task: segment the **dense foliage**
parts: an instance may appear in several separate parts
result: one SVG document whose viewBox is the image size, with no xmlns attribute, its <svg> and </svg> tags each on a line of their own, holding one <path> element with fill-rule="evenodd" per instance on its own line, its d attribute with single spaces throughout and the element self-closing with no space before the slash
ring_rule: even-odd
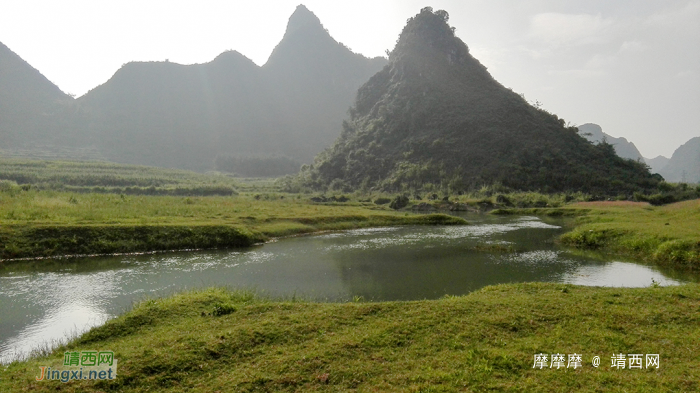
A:
<svg viewBox="0 0 700 393">
<path fill-rule="evenodd" d="M 643 163 L 621 159 L 610 144 L 593 145 L 582 138 L 575 127 L 568 127 L 557 116 L 530 105 L 520 96 L 495 81 L 482 65 L 470 55 L 468 49 L 446 22 L 447 13 L 426 8 L 407 23 L 389 59 L 390 63 L 359 89 L 357 99 L 340 137 L 332 147 L 318 155 L 312 166 L 307 166 L 295 180 L 297 186 L 317 189 L 348 190 L 352 189 L 397 191 L 416 190 L 439 190 L 449 193 L 457 193 L 496 183 L 518 190 L 539 190 L 543 192 L 576 191 L 612 195 L 646 192 L 654 188 L 661 178 L 651 176 Z"/>
<path fill-rule="evenodd" d="M 660 182 L 657 190 L 655 193 L 647 195 L 642 193 L 634 193 L 634 200 L 642 202 L 648 202 L 653 205 L 662 205 L 682 201 L 700 198 L 700 185 L 691 186 L 691 185 L 684 183 L 674 183 Z"/>
</svg>

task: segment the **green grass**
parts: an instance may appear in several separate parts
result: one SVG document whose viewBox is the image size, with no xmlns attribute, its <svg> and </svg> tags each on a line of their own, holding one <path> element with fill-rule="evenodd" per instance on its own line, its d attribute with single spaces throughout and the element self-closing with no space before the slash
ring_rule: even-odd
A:
<svg viewBox="0 0 700 393">
<path fill-rule="evenodd" d="M 369 203 L 316 204 L 292 195 L 266 194 L 266 198 L 257 198 L 258 194 L 223 197 L 126 196 L 111 194 L 78 194 L 61 192 L 28 190 L 30 191 L 0 192 L 0 259 L 84 254 L 97 254 L 199 248 L 220 248 L 246 246 L 274 237 L 322 231 L 398 225 L 444 225 L 467 224 L 463 219 L 444 215 L 420 215 L 396 211 Z"/>
<path fill-rule="evenodd" d="M 126 313 L 43 356 L 8 365 L 0 372 L 0 391 L 46 391 L 205 392 L 224 391 L 249 392 L 379 391 L 384 392 L 519 391 L 645 392 L 668 391 L 697 391 L 700 387 L 700 315 L 697 311 L 700 287 L 696 284 L 673 287 L 654 287 L 638 289 L 597 288 L 555 284 L 530 283 L 486 287 L 470 295 L 430 301 L 331 304 L 262 299 L 248 293 L 214 288 L 175 295 L 169 298 L 144 301 Z M 63 351 L 114 350 L 119 363 L 117 380 L 101 382 L 80 382 L 33 381 L 41 366 L 62 367 Z M 532 369 L 536 353 L 583 354 L 582 369 Z M 611 369 L 611 355 L 618 354 L 660 354 L 660 369 Z M 590 365 L 594 355 L 602 359 L 599 369 Z"/>
<path fill-rule="evenodd" d="M 202 174 L 189 171 L 95 161 L 71 161 L 33 160 L 10 158 L 0 158 L 0 182 L 13 182 L 26 188 L 84 193 L 88 192 L 139 195 L 235 195 L 236 180 L 218 173 Z"/>
<path fill-rule="evenodd" d="M 486 287 L 470 295 L 430 301 L 333 304 L 259 298 L 250 293 L 211 288 L 138 303 L 132 310 L 54 350 L 0 368 L 0 392 L 43 391 L 198 391 L 382 391 L 446 392 L 453 391 L 700 391 L 700 336 L 700 285 L 630 289 L 578 287 L 569 285 L 532 283 Z M 262 179 L 236 185 L 241 195 L 196 197 L 156 196 L 40 191 L 42 181 L 24 189 L 11 183 L 0 184 L 0 251 L 3 257 L 35 256 L 243 246 L 272 237 L 319 231 L 406 224 L 464 224 L 463 220 L 443 215 L 415 215 L 367 202 L 352 202 L 368 196 L 345 203 L 311 203 L 308 196 L 280 193 L 275 181 Z M 473 194 L 450 198 L 452 202 L 473 206 L 501 207 L 499 213 L 562 215 L 575 217 L 576 227 L 561 240 L 572 246 L 618 252 L 659 263 L 697 268 L 700 249 L 700 200 L 658 207 L 631 202 L 566 204 L 587 199 L 586 195 L 507 193 L 491 188 Z M 61 367 L 64 350 L 114 350 L 119 361 L 119 378 L 112 382 L 34 382 L 40 366 Z M 660 353 L 660 370 L 617 370 L 610 368 L 612 353 Z M 534 354 L 539 353 L 582 353 L 585 367 L 576 370 L 532 369 Z M 190 174 L 193 178 L 174 186 L 172 182 L 158 187 L 195 187 L 204 175 Z M 124 175 L 133 187 L 140 187 L 138 176 Z M 590 363 L 593 356 L 601 356 L 601 366 L 595 369 Z M 476 245 L 490 251 L 511 252 L 507 249 Z M 89 171 L 77 167 L 77 180 Z M 168 178 L 161 172 L 148 181 Z"/>
<path fill-rule="evenodd" d="M 576 219 L 576 228 L 562 236 L 561 240 L 564 244 L 581 248 L 602 249 L 628 255 L 646 261 L 694 270 L 700 270 L 700 200 L 692 200 L 663 206 L 651 206 L 645 203 L 619 202 L 590 202 L 571 205 L 571 209 L 581 209 L 587 211 Z"/>
</svg>

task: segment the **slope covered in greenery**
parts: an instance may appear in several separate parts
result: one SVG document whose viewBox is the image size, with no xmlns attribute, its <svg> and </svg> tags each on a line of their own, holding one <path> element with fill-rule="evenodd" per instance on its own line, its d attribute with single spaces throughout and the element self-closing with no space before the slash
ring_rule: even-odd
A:
<svg viewBox="0 0 700 393">
<path fill-rule="evenodd" d="M 348 120 L 344 122 L 342 135 L 333 146 L 317 156 L 313 166 L 306 168 L 299 177 L 300 183 L 315 188 L 347 189 L 368 188 L 388 190 L 441 189 L 452 193 L 500 182 L 503 186 L 524 190 L 540 190 L 545 192 L 583 190 L 590 193 L 630 194 L 634 191 L 652 188 L 657 182 L 642 164 L 618 157 L 610 144 L 593 145 L 579 136 L 576 127 L 566 127 L 563 119 L 528 104 L 522 97 L 498 83 L 476 59 L 447 23 L 448 13 L 427 7 L 409 21 L 403 30 L 386 66 L 359 89 L 357 98 Z"/>
</svg>

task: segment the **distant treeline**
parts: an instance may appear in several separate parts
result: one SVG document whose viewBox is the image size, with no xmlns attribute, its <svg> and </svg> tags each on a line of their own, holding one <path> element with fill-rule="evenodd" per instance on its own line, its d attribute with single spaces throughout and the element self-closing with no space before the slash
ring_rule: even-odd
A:
<svg viewBox="0 0 700 393">
<path fill-rule="evenodd" d="M 227 176 L 202 174 L 188 171 L 92 161 L 86 162 L 25 160 L 15 159 L 0 159 L 0 181 L 10 188 L 13 183 L 19 188 L 26 190 L 32 189 L 77 192 L 112 193 L 132 195 L 161 195 L 194 196 L 219 195 L 224 196 L 236 194 L 233 180 Z"/>
<path fill-rule="evenodd" d="M 218 171 L 233 173 L 245 177 L 276 177 L 298 173 L 301 163 L 287 157 L 246 157 L 224 156 L 218 156 L 215 160 L 215 166 Z"/>
<path fill-rule="evenodd" d="M 148 195 L 171 196 L 228 196 L 237 194 L 233 187 L 229 186 L 221 185 L 219 186 L 178 187 L 174 188 L 158 188 L 153 186 L 147 187 L 126 187 L 122 188 L 118 187 L 84 187 L 64 186 L 53 190 L 60 191 L 86 193 L 112 193 L 130 195 Z"/>
</svg>

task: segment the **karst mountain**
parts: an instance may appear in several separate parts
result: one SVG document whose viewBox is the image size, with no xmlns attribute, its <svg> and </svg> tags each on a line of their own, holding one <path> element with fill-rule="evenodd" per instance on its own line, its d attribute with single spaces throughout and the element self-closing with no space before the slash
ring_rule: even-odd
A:
<svg viewBox="0 0 700 393">
<path fill-rule="evenodd" d="M 56 124 L 56 118 L 60 117 L 73 100 L 43 75 L 5 45 L 0 42 L 0 151 L 30 149 L 37 144 L 45 146 L 50 144 Z"/>
<path fill-rule="evenodd" d="M 304 186 L 319 189 L 345 190 L 362 189 L 391 191 L 440 189 L 449 192 L 458 192 L 493 184 L 523 190 L 538 190 L 546 192 L 585 190 L 592 193 L 625 194 L 653 187 L 658 180 L 650 175 L 644 164 L 618 157 L 610 144 L 595 145 L 582 138 L 575 127 L 567 127 L 563 119 L 530 105 L 519 95 L 497 82 L 480 62 L 476 60 L 448 24 L 448 13 L 426 7 L 407 23 L 389 57 L 389 63 L 360 88 L 348 119 L 343 124 L 342 133 L 334 145 L 317 156 L 313 165 L 305 168 L 297 179 Z"/>
<path fill-rule="evenodd" d="M 633 142 L 629 141 L 623 137 L 616 138 L 602 131 L 602 127 L 596 124 L 590 123 L 586 123 L 577 127 L 581 136 L 590 141 L 596 143 L 600 143 L 604 141 L 612 145 L 617 154 L 621 157 L 636 160 L 645 160 Z"/>
<path fill-rule="evenodd" d="M 264 66 L 260 67 L 240 53 L 233 51 L 224 52 L 209 63 L 184 65 L 168 62 L 133 62 L 125 64 L 108 81 L 75 100 L 64 103 L 63 114 L 53 116 L 53 122 L 62 126 L 52 129 L 54 151 L 66 147 L 96 152 L 100 158 L 118 162 L 190 169 L 202 171 L 215 168 L 216 163 L 234 172 L 242 168 L 265 171 L 269 166 L 278 167 L 269 174 L 276 175 L 298 171 L 301 162 L 310 162 L 315 155 L 333 142 L 339 134 L 339 120 L 345 116 L 359 86 L 386 64 L 385 58 L 370 59 L 355 53 L 333 39 L 317 17 L 301 4 L 290 18 L 284 36 Z M 16 136 L 25 146 L 40 142 L 24 131 L 31 124 L 32 115 L 22 116 L 4 132 Z M 239 173 L 243 175 L 255 175 L 259 173 Z M 246 159 L 254 164 L 245 166 Z"/>
<path fill-rule="evenodd" d="M 668 181 L 690 183 L 700 183 L 700 136 L 692 138 L 675 150 L 672 156 L 665 165 L 658 172 Z"/>
</svg>

